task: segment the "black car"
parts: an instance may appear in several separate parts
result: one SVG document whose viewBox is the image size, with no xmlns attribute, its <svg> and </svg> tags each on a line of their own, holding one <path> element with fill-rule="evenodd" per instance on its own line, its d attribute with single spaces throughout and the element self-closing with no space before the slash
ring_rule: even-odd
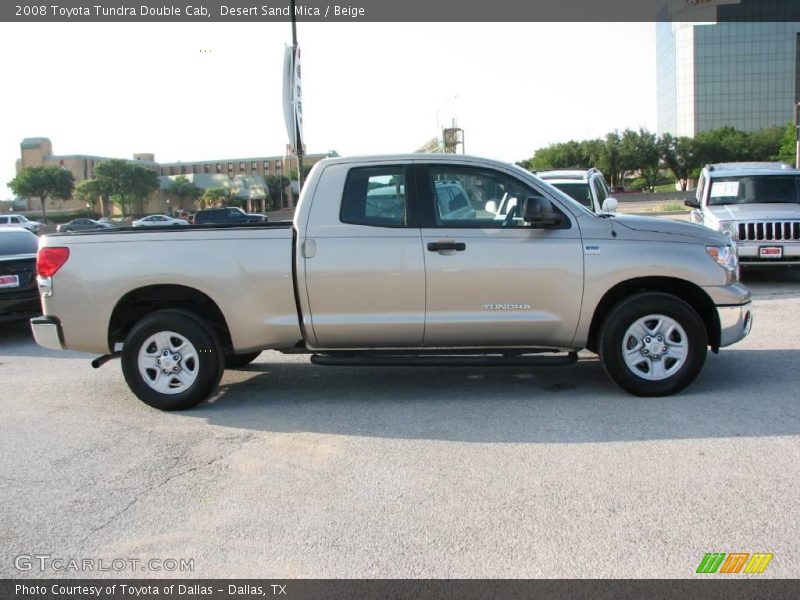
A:
<svg viewBox="0 0 800 600">
<path fill-rule="evenodd" d="M 226 224 L 249 223 L 265 222 L 269 219 L 262 214 L 247 213 L 239 208 L 235 207 L 225 207 L 223 208 L 205 209 L 199 211 L 195 214 L 193 224 L 197 225 L 208 224 Z"/>
<path fill-rule="evenodd" d="M 0 228 L 0 321 L 23 319 L 42 314 L 36 276 L 36 255 L 38 247 L 38 237 L 27 229 L 17 228 Z"/>
<path fill-rule="evenodd" d="M 78 218 L 57 226 L 57 232 L 67 232 L 93 230 L 113 228 L 113 225 L 87 218 Z"/>
</svg>

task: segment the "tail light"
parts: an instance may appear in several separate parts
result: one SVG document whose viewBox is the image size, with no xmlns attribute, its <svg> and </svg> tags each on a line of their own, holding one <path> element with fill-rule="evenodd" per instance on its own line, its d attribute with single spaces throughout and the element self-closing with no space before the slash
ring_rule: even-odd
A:
<svg viewBox="0 0 800 600">
<path fill-rule="evenodd" d="M 46 247 L 39 249 L 37 257 L 37 275 L 44 277 L 51 277 L 63 266 L 69 257 L 69 248 L 65 247 Z"/>
</svg>

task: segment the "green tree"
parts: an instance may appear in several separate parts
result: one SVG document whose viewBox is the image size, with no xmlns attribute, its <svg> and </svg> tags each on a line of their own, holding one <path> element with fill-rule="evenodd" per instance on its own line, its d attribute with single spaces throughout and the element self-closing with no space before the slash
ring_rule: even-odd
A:
<svg viewBox="0 0 800 600">
<path fill-rule="evenodd" d="M 196 185 L 193 181 L 190 181 L 187 177 L 180 175 L 173 180 L 170 185 L 165 191 L 169 194 L 175 197 L 178 203 L 178 208 L 182 210 L 186 208 L 184 204 L 187 199 L 191 201 L 192 205 L 199 198 L 203 195 L 204 190 Z"/>
<path fill-rule="evenodd" d="M 47 198 L 66 200 L 71 196 L 74 188 L 74 177 L 70 171 L 56 166 L 37 166 L 25 168 L 13 179 L 6 185 L 18 196 L 26 198 L 37 197 L 41 200 L 42 221 L 46 221 L 46 209 L 45 205 Z"/>
<path fill-rule="evenodd" d="M 127 216 L 131 211 L 132 205 L 137 213 L 142 214 L 144 201 L 160 187 L 157 174 L 154 169 L 128 161 L 117 159 L 112 159 L 98 164 L 94 170 L 94 179 L 98 180 L 100 186 L 109 191 L 112 201 L 120 205 L 123 217 Z"/>
<path fill-rule="evenodd" d="M 601 145 L 599 155 L 596 162 L 597 167 L 608 177 L 610 186 L 618 186 L 622 184 L 624 177 L 624 170 L 622 167 L 621 144 L 621 139 L 619 134 L 616 130 L 607 134 L 604 140 L 600 141 Z"/>
<path fill-rule="evenodd" d="M 637 133 L 635 145 L 635 151 L 637 167 L 649 191 L 653 192 L 654 188 L 658 181 L 659 173 L 660 154 L 657 137 L 655 133 L 650 132 L 641 127 Z"/>
<path fill-rule="evenodd" d="M 794 123 L 789 122 L 782 132 L 781 142 L 778 151 L 773 158 L 777 160 L 785 162 L 794 166 L 796 159 L 797 146 L 796 129 Z"/>
<path fill-rule="evenodd" d="M 228 197 L 228 190 L 219 186 L 218 188 L 209 188 L 205 190 L 201 197 L 201 202 L 203 207 L 208 206 L 212 207 L 219 203 L 224 203 Z"/>
<path fill-rule="evenodd" d="M 281 202 L 281 199 L 287 199 L 287 193 L 284 189 L 289 186 L 290 182 L 289 177 L 274 175 L 269 175 L 265 178 L 268 191 L 268 194 L 274 206 L 279 206 Z"/>
<path fill-rule="evenodd" d="M 98 198 L 101 200 L 102 206 L 101 211 L 103 217 L 109 214 L 107 203 L 111 200 L 111 196 L 114 191 L 107 180 L 89 179 L 80 182 L 75 186 L 74 196 L 93 207 Z"/>
<path fill-rule="evenodd" d="M 692 173 L 698 169 L 698 164 L 695 149 L 695 144 L 693 139 L 684 136 L 676 138 L 668 133 L 664 133 L 658 141 L 659 151 L 665 166 L 669 169 L 680 184 L 681 190 L 686 191 L 688 180 Z"/>
</svg>

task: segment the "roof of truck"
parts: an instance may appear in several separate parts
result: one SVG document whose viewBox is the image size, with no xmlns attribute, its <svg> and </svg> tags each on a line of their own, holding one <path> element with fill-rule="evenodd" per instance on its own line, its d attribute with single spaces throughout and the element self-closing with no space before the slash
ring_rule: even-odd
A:
<svg viewBox="0 0 800 600">
<path fill-rule="evenodd" d="M 709 164 L 706 168 L 712 178 L 720 177 L 733 176 L 770 175 L 800 174 L 800 170 L 794 168 L 786 163 L 776 162 L 730 162 L 728 163 L 721 163 Z"/>
</svg>

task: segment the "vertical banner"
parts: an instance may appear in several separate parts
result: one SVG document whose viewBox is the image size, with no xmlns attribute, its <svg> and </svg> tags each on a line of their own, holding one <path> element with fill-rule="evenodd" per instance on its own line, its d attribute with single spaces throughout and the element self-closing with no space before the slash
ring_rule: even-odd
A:
<svg viewBox="0 0 800 600">
<path fill-rule="evenodd" d="M 293 98 L 295 114 L 297 134 L 296 144 L 295 148 L 298 154 L 304 154 L 303 115 L 302 114 L 302 96 L 301 73 L 301 55 L 299 46 L 296 45 L 294 59 L 294 75 Z"/>
<path fill-rule="evenodd" d="M 286 46 L 284 52 L 283 85 L 283 106 L 284 118 L 290 146 L 293 152 L 297 150 L 297 137 L 296 116 L 294 105 L 294 53 L 292 47 Z"/>
</svg>

